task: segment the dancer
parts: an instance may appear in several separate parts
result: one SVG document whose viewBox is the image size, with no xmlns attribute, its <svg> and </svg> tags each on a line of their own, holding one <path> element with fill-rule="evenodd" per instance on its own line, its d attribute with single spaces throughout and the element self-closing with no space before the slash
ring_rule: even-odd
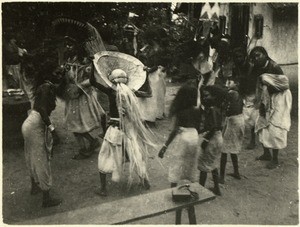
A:
<svg viewBox="0 0 300 227">
<path fill-rule="evenodd" d="M 109 122 L 109 126 L 106 132 L 98 157 L 98 165 L 101 187 L 95 192 L 102 196 L 107 196 L 106 175 L 112 173 L 112 181 L 120 182 L 124 170 L 123 166 L 128 158 L 129 161 L 129 177 L 128 182 L 131 186 L 133 179 L 133 171 L 136 171 L 146 189 L 150 188 L 149 178 L 146 163 L 148 156 L 148 150 L 157 147 L 153 141 L 153 134 L 144 126 L 138 106 L 137 98 L 129 87 L 133 87 L 137 90 L 143 84 L 144 80 L 140 80 L 141 76 L 146 76 L 141 64 L 140 71 L 134 64 L 137 59 L 131 56 L 120 53 L 107 52 L 95 56 L 94 63 L 96 69 L 95 73 L 100 77 L 105 75 L 104 81 L 108 80 L 109 86 L 105 86 L 97 81 L 93 73 L 90 80 L 92 85 L 104 92 L 109 96 L 111 117 Z M 122 69 L 108 69 L 101 66 L 101 57 L 106 58 L 105 63 L 109 62 L 109 57 L 111 53 L 113 61 L 117 59 L 118 62 L 122 62 L 123 58 L 130 59 L 123 66 L 125 70 L 129 68 L 128 74 Z M 116 64 L 110 63 L 105 66 L 111 66 Z M 111 71 L 108 75 L 104 73 Z M 122 65 L 117 65 L 122 68 Z"/>
<path fill-rule="evenodd" d="M 94 27 L 87 23 L 82 23 L 71 19 L 59 18 L 52 22 L 54 29 L 56 35 L 64 37 L 66 51 L 64 52 L 65 62 L 64 66 L 65 74 L 63 81 L 60 85 L 58 94 L 65 102 L 65 120 L 67 127 L 74 135 L 79 146 L 79 151 L 71 158 L 77 160 L 88 158 L 98 148 L 100 144 L 98 139 L 93 137 L 90 133 L 93 130 L 102 126 L 103 132 L 106 129 L 105 112 L 99 103 L 96 98 L 89 80 L 91 72 L 91 62 L 88 57 L 93 54 L 91 52 L 97 44 L 91 34 L 95 33 Z M 85 143 L 86 141 L 90 142 L 88 148 Z"/>
<path fill-rule="evenodd" d="M 93 89 L 89 83 L 89 79 L 91 71 L 91 66 L 89 61 L 80 54 L 80 49 L 76 49 L 76 42 L 68 38 L 66 45 L 69 46 L 69 51 L 70 55 L 65 65 L 67 67 L 66 78 L 66 85 L 64 98 L 66 104 L 65 107 L 65 116 L 68 129 L 73 133 L 80 146 L 79 152 L 73 156 L 73 159 L 83 159 L 89 157 L 94 151 L 100 145 L 98 139 L 92 137 L 90 133 L 93 130 L 100 127 L 101 121 L 101 116 L 105 115 L 105 112 L 97 100 L 93 93 Z M 86 148 L 84 139 L 90 142 L 88 149 Z M 102 127 L 104 131 L 106 126 L 103 123 Z"/>
</svg>

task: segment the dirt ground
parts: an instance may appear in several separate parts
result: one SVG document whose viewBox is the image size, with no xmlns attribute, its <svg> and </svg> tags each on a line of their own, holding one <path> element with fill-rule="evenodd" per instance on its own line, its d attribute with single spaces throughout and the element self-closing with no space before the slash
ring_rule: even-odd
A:
<svg viewBox="0 0 300 227">
<path fill-rule="evenodd" d="M 63 199 L 61 206 L 49 208 L 41 208 L 42 195 L 30 196 L 30 178 L 26 169 L 23 148 L 15 146 L 3 149 L 3 223 L 12 224 L 26 220 L 95 205 L 112 201 L 149 192 L 144 190 L 137 179 L 131 189 L 127 191 L 126 178 L 119 184 L 108 182 L 109 197 L 100 197 L 93 192 L 99 185 L 99 178 L 97 170 L 97 153 L 85 160 L 71 160 L 72 156 L 77 149 L 77 144 L 72 134 L 67 131 L 63 123 L 64 104 L 58 100 L 58 106 L 53 115 L 53 121 L 57 127 L 61 142 L 55 149 L 55 155 L 52 161 L 53 185 L 53 194 Z M 198 224 L 257 224 L 280 225 L 295 225 L 299 223 L 298 212 L 299 199 L 298 194 L 298 117 L 293 117 L 291 130 L 288 135 L 288 147 L 280 152 L 279 157 L 281 164 L 279 168 L 272 170 L 265 169 L 266 163 L 254 160 L 256 156 L 262 154 L 262 147 L 258 146 L 253 150 L 243 150 L 239 156 L 240 171 L 242 175 L 242 180 L 236 180 L 226 175 L 226 182 L 221 187 L 223 195 L 214 200 L 195 207 Z M 161 160 L 162 166 L 158 161 L 157 155 L 153 153 L 153 158 L 149 160 L 149 170 L 151 182 L 151 191 L 161 190 L 170 187 L 167 177 L 170 160 L 167 152 L 165 158 Z M 134 224 L 174 224 L 176 214 L 171 213 L 132 223 Z M 165 141 L 170 131 L 170 119 L 159 120 L 153 130 L 161 141 Z M 169 83 L 167 90 L 167 108 L 178 89 L 179 85 Z M 187 212 L 183 212 L 182 224 L 188 224 Z M 232 172 L 232 164 L 228 158 L 227 173 Z M 206 187 L 212 186 L 211 174 L 209 175 Z M 92 133 L 97 136 L 101 130 Z"/>
</svg>

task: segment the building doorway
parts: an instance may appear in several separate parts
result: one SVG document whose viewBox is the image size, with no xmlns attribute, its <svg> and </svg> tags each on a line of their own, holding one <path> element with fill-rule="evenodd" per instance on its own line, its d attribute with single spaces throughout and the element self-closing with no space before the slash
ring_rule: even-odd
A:
<svg viewBox="0 0 300 227">
<path fill-rule="evenodd" d="M 230 4 L 231 24 L 231 41 L 233 48 L 236 47 L 242 47 L 246 49 L 247 48 L 248 40 L 249 19 L 250 11 L 250 4 L 232 3 Z"/>
</svg>

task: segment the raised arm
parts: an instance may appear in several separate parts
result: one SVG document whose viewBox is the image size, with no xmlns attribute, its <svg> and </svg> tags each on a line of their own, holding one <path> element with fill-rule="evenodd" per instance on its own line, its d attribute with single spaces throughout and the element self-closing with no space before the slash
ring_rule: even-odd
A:
<svg viewBox="0 0 300 227">
<path fill-rule="evenodd" d="M 95 76 L 95 68 L 93 64 L 92 63 L 91 69 L 91 73 L 89 81 L 91 85 L 95 87 L 101 91 L 107 94 L 112 92 L 113 89 L 114 91 L 114 87 L 106 87 L 103 85 L 97 82 Z M 115 86 L 114 84 L 113 86 Z"/>
</svg>

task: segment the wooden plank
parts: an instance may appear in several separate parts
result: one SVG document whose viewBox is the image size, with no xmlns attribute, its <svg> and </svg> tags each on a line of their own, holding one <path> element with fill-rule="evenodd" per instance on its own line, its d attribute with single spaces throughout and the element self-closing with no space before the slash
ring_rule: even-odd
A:
<svg viewBox="0 0 300 227">
<path fill-rule="evenodd" d="M 122 224 L 151 217 L 173 211 L 190 206 L 206 202 L 215 198 L 214 194 L 197 183 L 194 183 L 190 185 L 199 195 L 198 199 L 193 201 L 176 203 L 172 201 L 171 188 L 131 197 L 90 207 L 83 208 L 39 218 L 38 219 L 28 220 L 17 224 L 25 224 L 29 225 L 36 224 Z"/>
</svg>

